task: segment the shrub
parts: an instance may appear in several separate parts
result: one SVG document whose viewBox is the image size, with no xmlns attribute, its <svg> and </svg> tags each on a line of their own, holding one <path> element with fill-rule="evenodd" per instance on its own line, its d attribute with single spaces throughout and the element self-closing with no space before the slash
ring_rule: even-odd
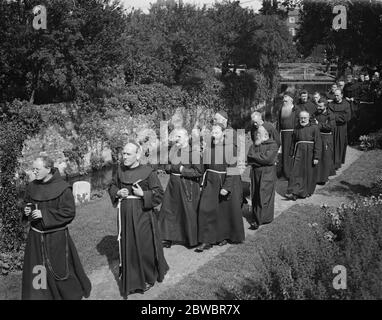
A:
<svg viewBox="0 0 382 320">
<path fill-rule="evenodd" d="M 370 150 L 376 149 L 377 148 L 382 149 L 382 130 L 379 130 L 379 131 L 372 133 L 368 135 L 363 135 L 359 137 L 360 144 L 360 148 L 365 151 Z"/>
<path fill-rule="evenodd" d="M 376 181 L 372 183 L 371 190 L 371 194 L 375 196 L 380 196 L 378 195 L 382 194 L 382 176 L 378 176 L 380 177 L 377 177 Z"/>
<path fill-rule="evenodd" d="M 306 226 L 299 226 L 295 234 L 291 235 L 290 240 L 278 246 L 273 251 L 262 253 L 262 264 L 259 276 L 255 279 L 247 279 L 239 288 L 233 289 L 230 298 L 237 299 L 382 299 L 382 257 L 380 253 L 382 246 L 382 196 L 377 198 L 372 196 L 355 201 L 348 205 L 342 205 L 338 208 L 329 208 L 324 206 L 317 221 Z M 333 268 L 337 265 L 345 266 L 347 273 L 347 290 L 335 290 L 332 285 L 334 277 Z"/>
<path fill-rule="evenodd" d="M 32 105 L 26 102 L 17 101 L 7 104 L 0 120 L 0 215 L 0 250 L 3 254 L 8 253 L 12 255 L 23 250 L 23 245 L 25 241 L 25 231 L 20 221 L 21 210 L 22 208 L 17 190 L 17 178 L 16 174 L 19 167 L 18 159 L 20 158 L 25 138 L 37 133 L 42 122 L 40 114 L 34 109 Z"/>
</svg>

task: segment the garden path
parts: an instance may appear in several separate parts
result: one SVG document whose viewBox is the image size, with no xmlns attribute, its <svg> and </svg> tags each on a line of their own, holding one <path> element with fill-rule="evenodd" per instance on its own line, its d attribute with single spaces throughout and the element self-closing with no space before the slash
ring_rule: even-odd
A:
<svg viewBox="0 0 382 320">
<path fill-rule="evenodd" d="M 154 300 L 160 294 L 174 286 L 180 281 L 218 255 L 224 252 L 232 245 L 228 245 L 221 247 L 215 246 L 204 253 L 195 253 L 192 249 L 188 249 L 182 246 L 177 245 L 169 249 L 164 249 L 165 256 L 170 269 L 162 283 L 156 283 L 155 286 L 144 294 L 133 294 L 128 296 L 128 300 Z M 119 290 L 116 275 L 118 268 L 118 260 L 110 266 L 104 266 L 91 273 L 89 277 L 92 283 L 93 288 L 89 299 L 100 300 L 115 300 L 122 299 Z M 286 201 L 280 194 L 276 193 L 275 204 L 275 219 L 292 206 L 296 204 L 305 204 L 337 206 L 350 200 L 343 196 L 331 196 L 319 194 L 315 194 L 311 197 L 306 199 L 300 199 L 296 201 Z M 358 159 L 362 152 L 348 146 L 346 162 L 337 173 L 336 178 L 354 162 Z M 249 225 L 244 217 L 244 224 L 246 237 L 251 237 L 255 231 L 249 230 Z M 286 189 L 286 181 L 281 181 L 278 186 L 282 189 Z M 243 180 L 248 180 L 248 170 L 243 175 Z M 325 186 L 317 186 L 317 189 L 325 188 Z"/>
</svg>

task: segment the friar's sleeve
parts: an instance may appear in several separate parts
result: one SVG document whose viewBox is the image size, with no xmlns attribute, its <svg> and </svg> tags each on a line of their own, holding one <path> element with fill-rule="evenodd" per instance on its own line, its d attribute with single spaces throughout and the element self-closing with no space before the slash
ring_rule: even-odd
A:
<svg viewBox="0 0 382 320">
<path fill-rule="evenodd" d="M 247 160 L 249 165 L 253 165 L 258 167 L 263 166 L 269 166 L 274 165 L 277 157 L 278 148 L 277 144 L 272 144 L 270 148 L 266 148 L 264 151 L 258 152 L 257 153 L 253 151 L 253 149 L 248 152 Z"/>
<path fill-rule="evenodd" d="M 225 152 L 226 148 L 231 148 L 232 146 L 232 153 L 227 154 L 230 158 L 227 162 L 227 167 L 226 165 L 227 171 L 227 175 L 226 173 L 225 178 L 221 188 L 224 189 L 230 193 L 232 192 L 233 184 L 233 176 L 240 174 L 238 170 L 237 174 L 235 174 L 235 169 L 233 168 L 237 168 L 238 163 L 237 160 L 237 148 L 236 144 L 226 145 L 224 149 L 224 153 L 227 153 Z"/>
<path fill-rule="evenodd" d="M 75 203 L 71 188 L 67 188 L 60 196 L 58 200 L 58 204 L 57 208 L 48 207 L 40 209 L 42 214 L 42 221 L 44 228 L 48 229 L 62 227 L 70 223 L 74 219 L 75 215 Z"/>
<path fill-rule="evenodd" d="M 314 142 L 313 159 L 317 160 L 321 158 L 322 146 L 321 138 L 319 129 L 317 126 L 313 126 L 314 130 Z"/>
<path fill-rule="evenodd" d="M 162 200 L 164 193 L 161 183 L 158 177 L 156 172 L 152 171 L 154 172 L 151 172 L 148 178 L 148 189 L 147 191 L 143 191 L 143 208 L 146 209 L 151 209 L 159 205 L 162 201 Z"/>
<path fill-rule="evenodd" d="M 332 132 L 333 127 L 331 126 L 333 125 L 332 121 L 333 119 L 331 114 L 330 112 L 326 118 L 325 122 L 320 122 L 319 121 L 318 126 L 321 132 L 325 133 L 329 133 Z M 335 126 L 335 123 L 334 124 Z"/>
<path fill-rule="evenodd" d="M 116 207 L 118 203 L 118 198 L 117 193 L 119 190 L 118 173 L 118 171 L 115 167 L 113 170 L 112 176 L 112 180 L 109 186 L 108 191 L 113 207 Z"/>
</svg>

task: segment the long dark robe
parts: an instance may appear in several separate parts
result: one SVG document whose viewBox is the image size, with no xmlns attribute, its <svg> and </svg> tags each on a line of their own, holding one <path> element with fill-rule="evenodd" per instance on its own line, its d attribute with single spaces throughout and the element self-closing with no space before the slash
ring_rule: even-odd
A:
<svg viewBox="0 0 382 320">
<path fill-rule="evenodd" d="M 200 243 L 214 244 L 221 241 L 226 240 L 235 243 L 241 242 L 245 239 L 243 220 L 241 207 L 242 201 L 242 186 L 240 173 L 230 174 L 229 170 L 236 166 L 236 162 L 227 159 L 231 156 L 236 156 L 236 146 L 231 144 L 217 144 L 206 150 L 205 152 L 210 154 L 210 158 L 206 155 L 211 161 L 205 165 L 205 173 L 202 184 L 202 192 L 198 212 L 198 239 Z M 225 196 L 220 195 L 220 189 L 226 189 L 229 193 Z M 226 148 L 231 148 L 232 151 L 226 153 Z M 217 171 L 222 173 L 213 172 L 212 170 Z"/>
<path fill-rule="evenodd" d="M 200 187 L 199 180 L 203 173 L 203 164 L 193 163 L 192 154 L 191 148 L 183 150 L 185 157 L 185 161 L 181 161 L 177 164 L 174 164 L 174 158 L 170 153 L 169 160 L 171 164 L 166 166 L 166 172 L 170 174 L 170 178 L 164 196 L 159 217 L 159 223 L 162 240 L 166 240 L 181 244 L 190 247 L 198 245 L 197 232 L 197 212 L 200 196 Z M 181 148 L 175 151 L 180 157 Z M 180 167 L 181 165 L 185 166 L 180 174 Z M 199 163 L 201 161 L 199 155 Z"/>
<path fill-rule="evenodd" d="M 45 182 L 34 180 L 28 185 L 26 195 L 26 203 L 30 202 L 36 204 L 42 215 L 42 219 L 31 220 L 31 228 L 29 232 L 25 251 L 22 281 L 22 300 L 77 300 L 90 296 L 91 284 L 84 270 L 73 242 L 66 227 L 71 223 L 75 216 L 75 203 L 71 188 L 62 178 L 58 170 L 54 168 L 53 176 L 49 181 Z M 33 270 L 35 266 L 45 266 L 47 277 L 47 288 L 36 289 L 33 285 L 33 281 L 37 275 Z M 24 215 L 22 220 L 26 221 L 29 219 Z M 50 233 L 40 233 L 32 229 L 36 229 L 40 231 Z M 63 230 L 53 231 L 60 228 Z"/>
<path fill-rule="evenodd" d="M 265 121 L 263 121 L 265 122 L 261 125 L 265 128 L 269 135 L 269 138 L 275 141 L 278 146 L 278 148 L 281 144 L 280 134 L 279 133 L 272 123 Z M 255 135 L 257 130 L 255 126 L 252 123 L 251 128 L 251 138 L 253 142 L 256 138 Z"/>
<path fill-rule="evenodd" d="M 277 179 L 275 162 L 277 157 L 278 147 L 275 141 L 270 139 L 256 146 L 255 144 L 251 145 L 247 155 L 247 159 L 248 165 L 251 165 L 251 188 L 252 210 L 253 220 L 259 225 L 260 225 L 272 222 L 274 218 L 274 207 L 276 184 Z"/>
<path fill-rule="evenodd" d="M 125 295 L 139 291 L 143 291 L 148 283 L 152 285 L 157 281 L 161 282 L 169 268 L 165 259 L 162 245 L 159 233 L 157 217 L 152 209 L 159 205 L 163 197 L 163 189 L 155 171 L 150 166 L 142 165 L 132 168 L 121 165 L 114 170 L 111 184 L 109 187 L 109 194 L 114 207 L 120 206 L 120 216 L 119 227 L 121 231 L 120 246 L 120 266 L 121 288 L 122 294 Z M 117 193 L 120 189 L 125 188 L 129 189 L 129 194 L 133 196 L 132 184 L 140 180 L 139 184 L 143 191 L 144 195 L 139 199 L 119 199 Z"/>
<path fill-rule="evenodd" d="M 307 100 L 309 101 L 305 102 L 299 101 L 299 102 L 296 106 L 296 114 L 295 112 L 296 118 L 298 118 L 301 111 L 305 111 L 309 113 L 310 117 L 310 121 L 313 122 L 314 120 L 314 116 L 317 110 L 317 108 L 315 104 L 311 101 Z"/>
<path fill-rule="evenodd" d="M 286 116 L 283 113 L 283 108 L 281 108 L 279 112 L 278 119 L 278 124 L 277 128 L 280 133 L 281 140 L 282 160 L 282 171 L 285 178 L 289 179 L 292 168 L 293 163 L 293 159 L 290 155 L 290 147 L 291 149 L 293 131 L 295 127 L 296 119 L 296 111 L 293 107 L 290 115 Z"/>
<path fill-rule="evenodd" d="M 325 183 L 328 181 L 328 177 L 335 174 L 333 156 L 333 132 L 336 125 L 333 113 L 328 109 L 323 113 L 316 113 L 315 117 L 318 123 L 318 126 L 320 130 L 320 134 L 322 143 L 321 151 L 321 157 L 317 166 L 317 183 Z"/>
<path fill-rule="evenodd" d="M 290 178 L 289 180 L 287 193 L 293 194 L 299 197 L 304 198 L 314 193 L 317 179 L 317 167 L 313 163 L 314 159 L 319 160 L 321 157 L 321 148 L 322 144 L 318 127 L 317 125 L 308 124 L 307 126 L 303 127 L 299 125 L 295 130 L 293 134 L 293 143 L 290 152 L 291 156 L 293 156 L 293 166 Z M 301 141 L 309 141 L 313 143 L 299 142 Z"/>
<path fill-rule="evenodd" d="M 330 104 L 329 108 L 333 113 L 335 118 L 336 124 L 336 128 L 335 126 L 333 134 L 334 144 L 334 166 L 336 170 L 340 168 L 343 163 L 345 163 L 347 145 L 348 143 L 347 123 L 351 118 L 351 111 L 349 103 L 345 100 L 342 100 L 341 103 L 334 102 Z"/>
</svg>

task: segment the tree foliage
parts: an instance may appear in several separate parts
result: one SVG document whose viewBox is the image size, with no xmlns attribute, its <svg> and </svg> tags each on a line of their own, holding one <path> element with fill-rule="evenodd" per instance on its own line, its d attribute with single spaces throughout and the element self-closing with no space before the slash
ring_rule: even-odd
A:
<svg viewBox="0 0 382 320">
<path fill-rule="evenodd" d="M 0 99 L 9 101 L 15 98 L 30 100 L 39 103 L 45 103 L 63 101 L 71 101 L 79 98 L 86 99 L 97 91 L 98 85 L 114 75 L 114 69 L 123 59 L 123 53 L 120 40 L 125 28 L 123 12 L 117 7 L 117 3 L 112 3 L 107 0 L 29 0 L 31 1 L 1 2 L 0 7 L 0 37 L 2 41 L 0 47 L 0 80 L 1 94 Z M 34 30 L 32 26 L 33 15 L 32 8 L 43 3 L 47 9 L 47 29 Z"/>
<path fill-rule="evenodd" d="M 315 46 L 319 44 L 325 44 L 327 50 L 328 58 L 338 58 L 341 60 L 347 60 L 359 65 L 376 65 L 381 63 L 382 37 L 382 3 L 376 0 L 366 1 L 354 1 L 338 2 L 325 0 L 321 1 L 303 0 L 301 12 L 301 25 L 297 34 L 297 39 L 300 51 L 306 56 L 310 54 Z M 343 4 L 347 10 L 347 29 L 340 29 L 336 31 L 332 27 L 332 22 L 335 15 L 332 13 L 333 5 Z"/>
</svg>

